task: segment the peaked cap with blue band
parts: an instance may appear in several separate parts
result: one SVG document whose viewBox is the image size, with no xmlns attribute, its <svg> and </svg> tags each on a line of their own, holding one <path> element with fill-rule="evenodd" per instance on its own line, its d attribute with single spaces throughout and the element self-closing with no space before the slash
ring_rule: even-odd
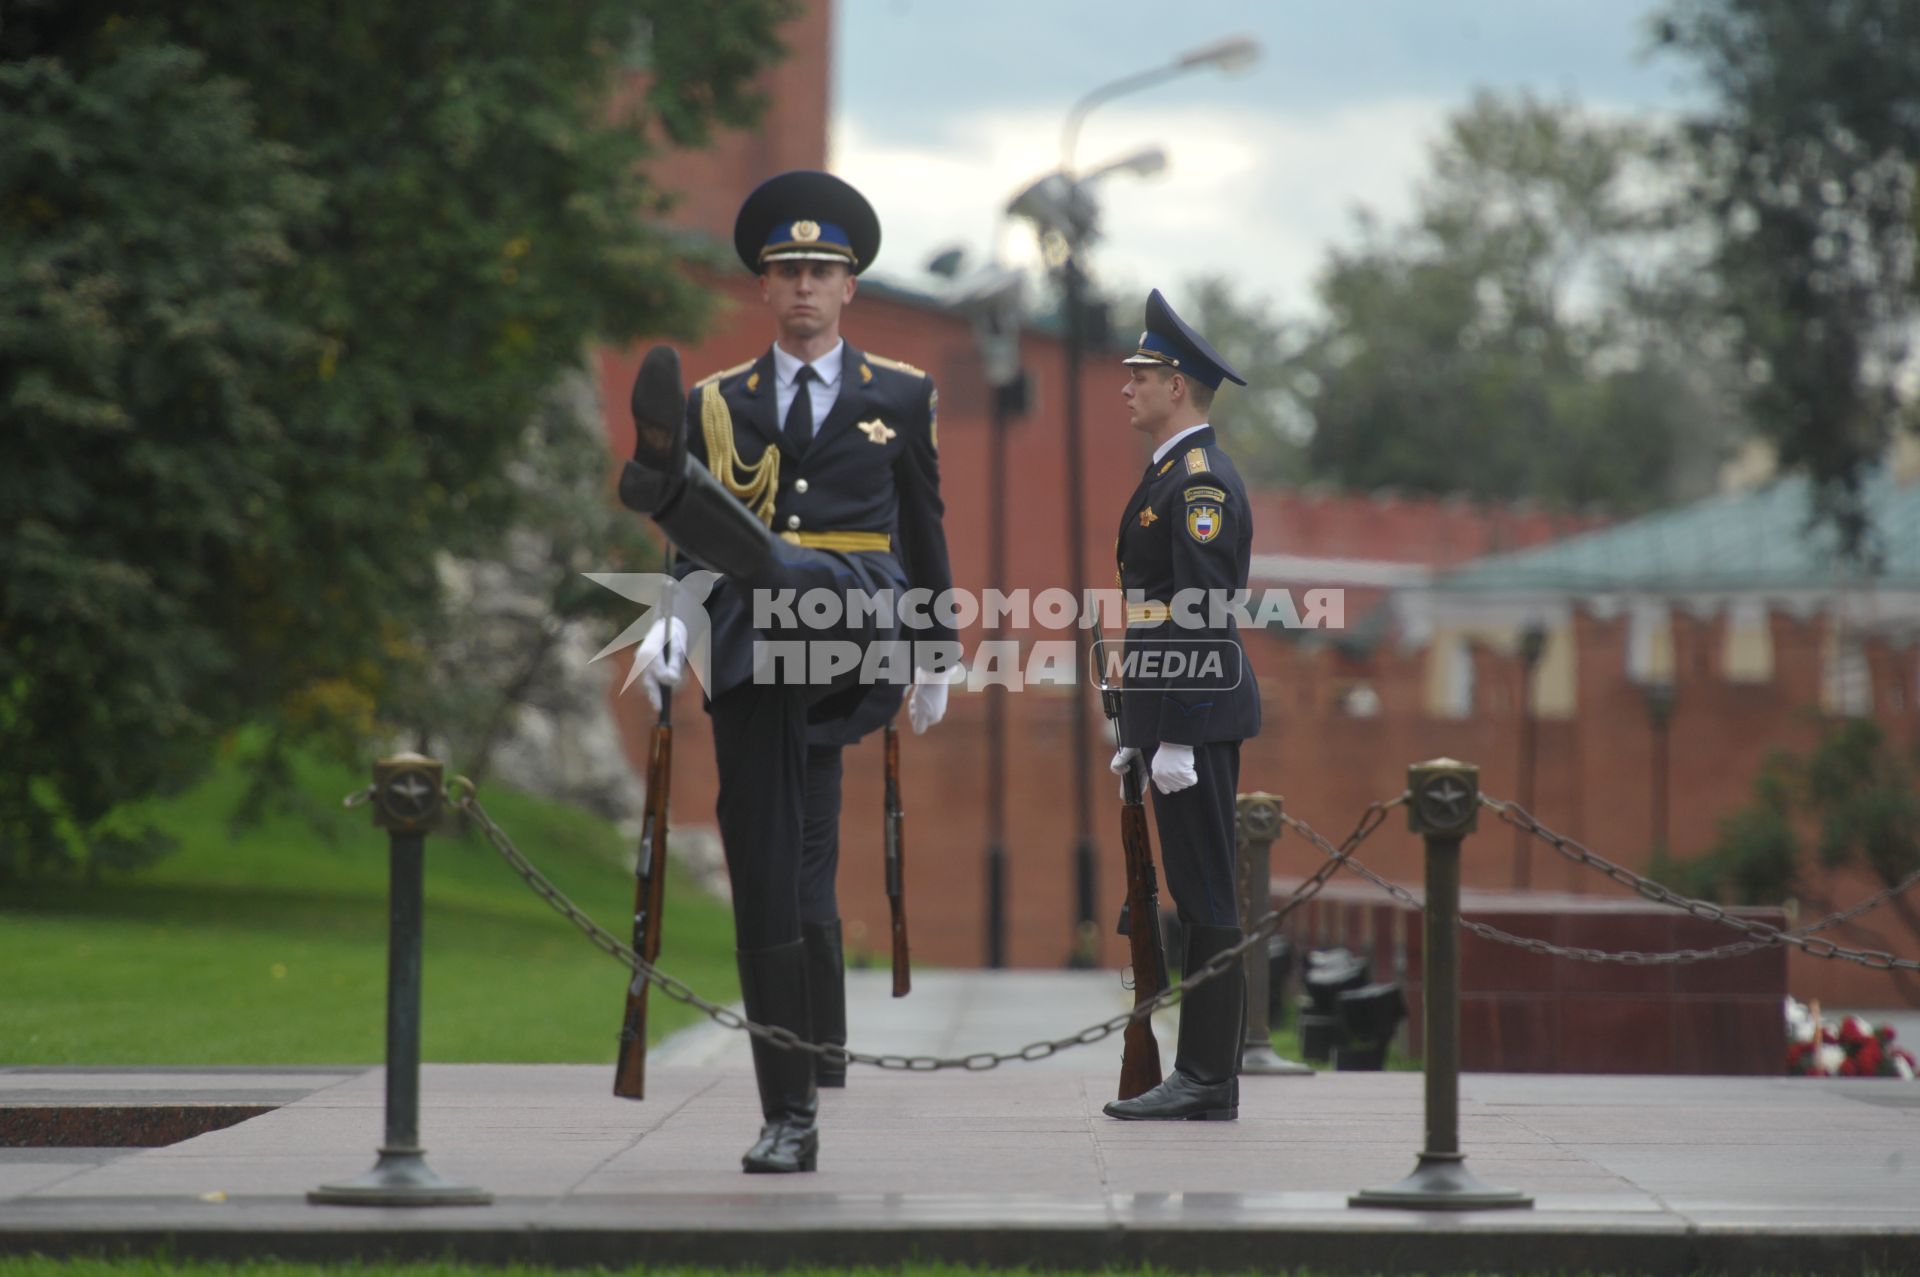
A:
<svg viewBox="0 0 1920 1277">
<path fill-rule="evenodd" d="M 1176 314 L 1158 289 L 1154 289 L 1147 300 L 1145 317 L 1146 331 L 1142 333 L 1137 351 L 1122 363 L 1164 367 L 1190 377 L 1211 389 L 1217 389 L 1223 378 L 1241 386 L 1248 384 L 1206 341 Z"/>
<path fill-rule="evenodd" d="M 828 173 L 810 170 L 793 170 L 766 180 L 745 199 L 736 218 L 734 237 L 737 254 L 750 271 L 760 275 L 772 263 L 784 260 L 819 260 L 843 262 L 856 275 L 872 263 L 881 241 L 878 217 L 869 203 L 852 185 Z"/>
</svg>

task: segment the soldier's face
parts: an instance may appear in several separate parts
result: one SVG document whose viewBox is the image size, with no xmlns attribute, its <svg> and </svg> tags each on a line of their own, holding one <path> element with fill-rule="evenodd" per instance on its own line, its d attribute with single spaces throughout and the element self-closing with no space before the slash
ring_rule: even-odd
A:
<svg viewBox="0 0 1920 1277">
<path fill-rule="evenodd" d="M 843 263 L 801 260 L 774 262 L 760 278 L 763 297 L 773 312 L 781 335 L 790 338 L 809 338 L 837 330 L 843 308 L 853 297 L 856 285 L 855 278 Z"/>
<path fill-rule="evenodd" d="M 1136 430 L 1152 434 L 1168 421 L 1173 411 L 1173 379 L 1156 368 L 1133 366 L 1121 392 L 1129 410 L 1130 422 Z"/>
</svg>

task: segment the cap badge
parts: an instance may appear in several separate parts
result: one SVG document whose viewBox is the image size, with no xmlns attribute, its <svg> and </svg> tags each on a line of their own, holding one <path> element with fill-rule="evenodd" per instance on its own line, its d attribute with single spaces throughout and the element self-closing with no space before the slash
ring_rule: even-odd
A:
<svg viewBox="0 0 1920 1277">
<path fill-rule="evenodd" d="M 800 242 L 813 242 L 820 238 L 821 228 L 817 222 L 803 219 L 793 223 L 791 231 L 794 240 Z"/>
</svg>

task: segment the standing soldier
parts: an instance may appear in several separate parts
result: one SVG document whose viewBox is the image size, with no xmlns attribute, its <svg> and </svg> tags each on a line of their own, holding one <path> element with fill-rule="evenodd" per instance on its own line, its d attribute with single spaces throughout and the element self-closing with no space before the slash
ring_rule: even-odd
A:
<svg viewBox="0 0 1920 1277">
<path fill-rule="evenodd" d="M 1110 766 L 1119 775 L 1143 756 L 1151 761 L 1152 801 L 1167 882 L 1187 935 L 1183 970 L 1190 973 L 1241 941 L 1234 866 L 1235 805 L 1241 742 L 1259 733 L 1261 701 L 1233 618 L 1220 606 L 1248 584 L 1252 535 L 1245 487 L 1207 420 L 1220 381 L 1246 382 L 1153 290 L 1146 305 L 1146 324 L 1123 392 L 1133 425 L 1154 443 L 1152 459 L 1123 513 L 1117 544 L 1120 583 L 1128 602 L 1120 747 Z M 1135 1098 L 1106 1104 L 1107 1115 L 1130 1120 L 1230 1120 L 1237 1117 L 1244 969 L 1238 961 L 1182 998 L 1175 1069 L 1161 1084 Z"/>
<path fill-rule="evenodd" d="M 634 388 L 635 456 L 621 476 L 622 502 L 657 521 L 678 550 L 676 575 L 702 565 L 722 575 L 707 603 L 711 642 L 707 695 L 719 775 L 718 816 L 731 882 L 743 1000 L 748 1017 L 809 1039 L 833 1027 L 814 1024 L 806 936 L 826 932 L 833 870 L 822 849 L 804 870 L 808 808 L 820 812 L 830 783 L 836 824 L 839 776 L 809 774 L 809 726 L 823 744 L 879 726 L 901 703 L 899 683 L 862 684 L 858 669 L 813 686 L 770 664 L 761 639 L 851 640 L 866 645 L 901 638 L 899 597 L 912 586 L 940 595 L 951 588 L 936 451 L 936 393 L 929 377 L 914 367 L 855 349 L 840 336 L 841 313 L 878 248 L 881 231 L 872 207 L 852 186 L 826 173 L 796 170 L 770 179 L 748 196 L 736 218 L 735 245 L 774 317 L 775 343 L 756 360 L 706 377 L 684 397 L 675 354 L 659 346 L 644 359 Z M 742 1164 L 749 1173 L 814 1170 L 818 1150 L 815 1058 L 755 1039 L 752 1048 L 765 1125 Z M 948 688 L 935 671 L 958 656 L 955 632 L 931 618 L 911 636 L 916 680 L 905 700 L 913 729 L 922 733 L 944 715 Z M 847 607 L 833 623 L 756 629 L 752 596 L 815 590 L 893 599 L 893 611 Z M 666 617 L 643 645 L 643 657 L 661 653 L 642 673 L 651 698 L 679 682 L 688 633 L 683 619 Z M 822 990 L 829 1015 L 838 987 Z M 838 948 L 837 910 L 828 939 Z"/>
</svg>

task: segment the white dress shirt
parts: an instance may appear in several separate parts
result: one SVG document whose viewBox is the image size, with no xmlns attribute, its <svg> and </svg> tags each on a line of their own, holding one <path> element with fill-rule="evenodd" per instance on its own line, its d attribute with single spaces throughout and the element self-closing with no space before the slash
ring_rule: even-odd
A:
<svg viewBox="0 0 1920 1277">
<path fill-rule="evenodd" d="M 811 366 L 815 375 L 808 387 L 812 411 L 813 434 L 817 435 L 838 398 L 845 345 L 843 339 L 825 354 L 812 361 Z M 784 423 L 793 401 L 798 370 L 804 365 L 802 361 L 776 344 L 773 349 L 777 414 L 776 422 Z"/>
<path fill-rule="evenodd" d="M 1183 430 L 1159 446 L 1153 453 L 1152 463 L 1157 465 L 1176 448 L 1180 441 L 1197 431 L 1208 428 L 1209 423 L 1203 422 Z M 788 396 L 789 402 L 791 397 L 790 390 Z"/>
</svg>

